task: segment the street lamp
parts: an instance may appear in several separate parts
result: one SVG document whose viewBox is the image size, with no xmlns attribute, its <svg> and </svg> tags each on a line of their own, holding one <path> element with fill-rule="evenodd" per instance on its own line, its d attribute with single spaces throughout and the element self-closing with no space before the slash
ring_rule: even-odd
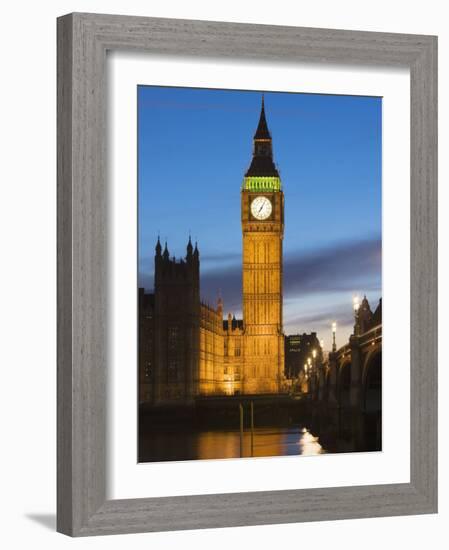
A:
<svg viewBox="0 0 449 550">
<path fill-rule="evenodd" d="M 336 347 L 336 335 L 337 323 L 334 321 L 332 324 L 332 332 L 333 338 L 332 351 L 335 352 L 336 352 L 337 348 Z"/>
<path fill-rule="evenodd" d="M 308 391 L 311 390 L 313 390 L 313 384 L 314 380 L 313 377 L 312 364 L 312 360 L 309 356 L 307 359 L 307 370 L 309 374 L 308 375 L 308 381 L 310 378 L 310 381 L 311 387 L 308 386 Z"/>
<path fill-rule="evenodd" d="M 309 391 L 309 387 L 308 382 L 309 377 L 308 374 L 308 366 L 306 362 L 304 365 L 304 384 L 301 385 L 301 391 L 304 391 L 304 388 L 308 394 Z"/>
<path fill-rule="evenodd" d="M 317 382 L 317 363 L 316 365 L 317 350 L 315 349 L 312 350 L 313 364 L 313 370 L 314 382 L 314 386 Z"/>
<path fill-rule="evenodd" d="M 324 339 L 322 339 L 320 340 L 321 356 L 321 360 L 324 361 L 325 359 L 324 343 Z"/>
</svg>

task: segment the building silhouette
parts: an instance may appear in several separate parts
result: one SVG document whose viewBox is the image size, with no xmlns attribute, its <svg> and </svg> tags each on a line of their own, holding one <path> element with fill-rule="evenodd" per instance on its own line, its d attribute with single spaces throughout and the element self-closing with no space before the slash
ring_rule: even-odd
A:
<svg viewBox="0 0 449 550">
<path fill-rule="evenodd" d="M 159 238 L 155 250 L 154 293 L 149 294 L 139 288 L 139 398 L 141 403 L 162 404 L 188 404 L 200 396 L 248 394 L 274 394 L 282 392 L 285 384 L 284 369 L 284 338 L 282 320 L 283 292 L 282 288 L 284 213 L 284 197 L 279 174 L 273 159 L 272 139 L 266 120 L 263 96 L 259 121 L 253 140 L 253 152 L 250 165 L 244 176 L 241 192 L 242 259 L 242 287 L 243 319 L 237 319 L 230 313 L 224 320 L 222 298 L 213 306 L 200 301 L 200 255 L 197 245 L 193 246 L 189 237 L 185 257 L 179 260 L 171 257 L 166 243 L 163 251 Z"/>
</svg>

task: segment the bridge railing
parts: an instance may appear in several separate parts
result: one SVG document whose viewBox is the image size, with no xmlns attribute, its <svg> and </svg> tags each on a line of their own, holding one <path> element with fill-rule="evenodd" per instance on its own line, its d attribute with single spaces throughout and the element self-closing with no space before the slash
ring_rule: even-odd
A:
<svg viewBox="0 0 449 550">
<path fill-rule="evenodd" d="M 362 346 L 381 338 L 382 334 L 382 323 L 372 328 L 364 333 L 358 337 L 358 343 Z M 338 349 L 337 352 L 339 358 L 346 354 L 351 352 L 351 345 L 348 343 Z"/>
<path fill-rule="evenodd" d="M 363 334 L 359 336 L 359 343 L 362 345 L 369 343 L 376 340 L 380 337 L 382 336 L 382 325 L 376 325 L 378 326 L 374 327 Z"/>
<path fill-rule="evenodd" d="M 337 353 L 339 357 L 340 357 L 351 351 L 350 344 L 348 343 L 338 349 Z"/>
</svg>

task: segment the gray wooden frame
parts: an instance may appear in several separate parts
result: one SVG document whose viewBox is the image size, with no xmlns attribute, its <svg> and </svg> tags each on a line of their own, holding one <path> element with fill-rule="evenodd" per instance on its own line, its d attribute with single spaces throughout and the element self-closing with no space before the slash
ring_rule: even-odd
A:
<svg viewBox="0 0 449 550">
<path fill-rule="evenodd" d="M 58 446 L 57 531 L 74 536 L 235 526 L 428 513 L 437 512 L 437 37 L 429 36 L 193 21 L 75 13 L 58 18 Z M 106 100 L 106 54 L 107 50 L 132 50 L 140 52 L 209 57 L 388 65 L 408 67 L 411 73 L 411 483 L 351 487 L 151 498 L 107 501 L 106 496 L 106 400 L 105 389 L 107 373 L 107 255 Z"/>
</svg>

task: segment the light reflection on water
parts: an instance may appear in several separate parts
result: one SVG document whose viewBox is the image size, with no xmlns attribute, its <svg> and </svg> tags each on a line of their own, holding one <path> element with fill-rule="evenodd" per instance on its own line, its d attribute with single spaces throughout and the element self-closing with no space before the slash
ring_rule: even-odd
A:
<svg viewBox="0 0 449 550">
<path fill-rule="evenodd" d="M 222 430 L 191 432 L 148 433 L 140 439 L 140 462 L 176 460 L 211 459 L 236 458 L 240 457 L 240 431 Z M 297 426 L 285 428 L 254 428 L 253 450 L 251 452 L 251 439 L 250 430 L 245 430 L 243 438 L 243 457 L 267 457 L 271 456 L 304 455 L 310 456 L 322 454 L 326 452 L 320 444 L 317 438 L 306 429 Z"/>
<path fill-rule="evenodd" d="M 318 437 L 313 436 L 310 432 L 308 432 L 306 428 L 303 428 L 301 434 L 302 436 L 298 444 L 301 446 L 301 455 L 314 456 L 312 455 L 324 454 L 325 452 L 321 445 L 318 442 Z"/>
</svg>

